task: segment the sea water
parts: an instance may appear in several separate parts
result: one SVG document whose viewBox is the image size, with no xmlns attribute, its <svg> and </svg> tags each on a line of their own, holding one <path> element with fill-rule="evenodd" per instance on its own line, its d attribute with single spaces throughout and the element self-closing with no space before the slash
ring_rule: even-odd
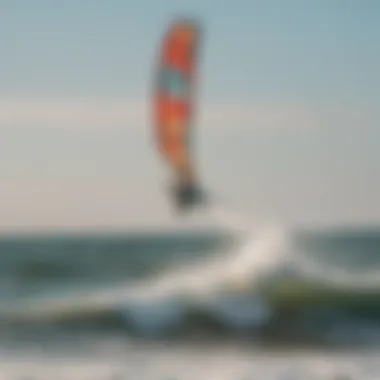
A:
<svg viewBox="0 0 380 380">
<path fill-rule="evenodd" d="M 8 379 L 245 379 L 380 379 L 380 281 L 380 230 L 364 228 L 286 231 L 274 226 L 249 227 L 235 229 L 225 224 L 223 228 L 165 233 L 153 233 L 13 235 L 0 237 L 0 378 Z"/>
</svg>

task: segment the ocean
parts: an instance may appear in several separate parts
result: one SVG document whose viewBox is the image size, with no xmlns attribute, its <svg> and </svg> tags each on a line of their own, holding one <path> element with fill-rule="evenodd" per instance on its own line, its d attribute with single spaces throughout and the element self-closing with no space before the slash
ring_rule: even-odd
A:
<svg viewBox="0 0 380 380">
<path fill-rule="evenodd" d="M 244 227 L 226 214 L 221 218 L 225 222 L 213 228 L 191 228 L 178 231 L 154 232 L 10 234 L 0 236 L 0 379 L 209 379 L 380 379 L 380 228 L 338 228 L 286 230 L 277 226 Z"/>
</svg>

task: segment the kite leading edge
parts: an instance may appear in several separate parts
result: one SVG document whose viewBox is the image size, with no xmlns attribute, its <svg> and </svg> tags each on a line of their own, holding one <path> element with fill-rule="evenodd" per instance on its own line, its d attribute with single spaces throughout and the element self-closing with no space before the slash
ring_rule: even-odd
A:
<svg viewBox="0 0 380 380">
<path fill-rule="evenodd" d="M 182 210 L 201 205 L 205 203 L 206 197 L 204 191 L 200 188 L 195 170 L 195 165 L 191 143 L 191 139 L 194 128 L 193 122 L 194 106 L 194 87 L 196 76 L 197 62 L 201 32 L 196 22 L 181 19 L 173 22 L 166 32 L 159 50 L 158 67 L 154 92 L 154 122 L 156 142 L 159 150 L 173 172 L 174 178 L 174 183 L 171 190 L 174 201 L 178 209 Z"/>
</svg>

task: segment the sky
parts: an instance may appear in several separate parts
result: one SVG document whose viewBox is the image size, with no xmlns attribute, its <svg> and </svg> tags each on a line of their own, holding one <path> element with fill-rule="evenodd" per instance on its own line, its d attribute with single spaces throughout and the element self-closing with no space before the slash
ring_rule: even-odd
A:
<svg viewBox="0 0 380 380">
<path fill-rule="evenodd" d="M 380 223 L 380 107 L 380 23 L 380 3 L 375 0 L 323 0 L 306 2 L 301 0 L 237 0 L 222 4 L 216 0 L 151 1 L 109 0 L 0 0 L 0 230 L 63 228 L 108 228 L 123 229 L 184 223 L 172 215 L 167 190 L 171 176 L 155 150 L 150 112 L 153 72 L 156 56 L 163 32 L 172 18 L 183 15 L 197 18 L 203 26 L 204 34 L 200 58 L 195 136 L 197 147 L 197 162 L 202 181 L 212 195 L 255 220 L 271 220 L 288 225 L 314 225 Z"/>
</svg>

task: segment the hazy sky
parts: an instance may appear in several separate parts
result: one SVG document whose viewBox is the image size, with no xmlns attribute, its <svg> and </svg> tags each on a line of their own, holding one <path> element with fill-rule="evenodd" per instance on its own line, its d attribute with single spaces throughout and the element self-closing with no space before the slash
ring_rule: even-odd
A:
<svg viewBox="0 0 380 380">
<path fill-rule="evenodd" d="M 215 0 L 172 1 L 86 0 L 0 0 L 0 229 L 93 226 L 127 228 L 176 222 L 171 216 L 166 191 L 170 175 L 157 156 L 152 140 L 149 110 L 154 61 L 163 31 L 175 15 L 196 16 L 203 24 L 205 34 L 200 61 L 199 100 L 197 134 L 200 170 L 205 185 L 212 191 L 256 220 L 272 218 L 287 223 L 355 223 L 380 221 L 380 43 L 380 3 L 376 0 L 287 0 L 238 0 L 227 2 Z"/>
</svg>

